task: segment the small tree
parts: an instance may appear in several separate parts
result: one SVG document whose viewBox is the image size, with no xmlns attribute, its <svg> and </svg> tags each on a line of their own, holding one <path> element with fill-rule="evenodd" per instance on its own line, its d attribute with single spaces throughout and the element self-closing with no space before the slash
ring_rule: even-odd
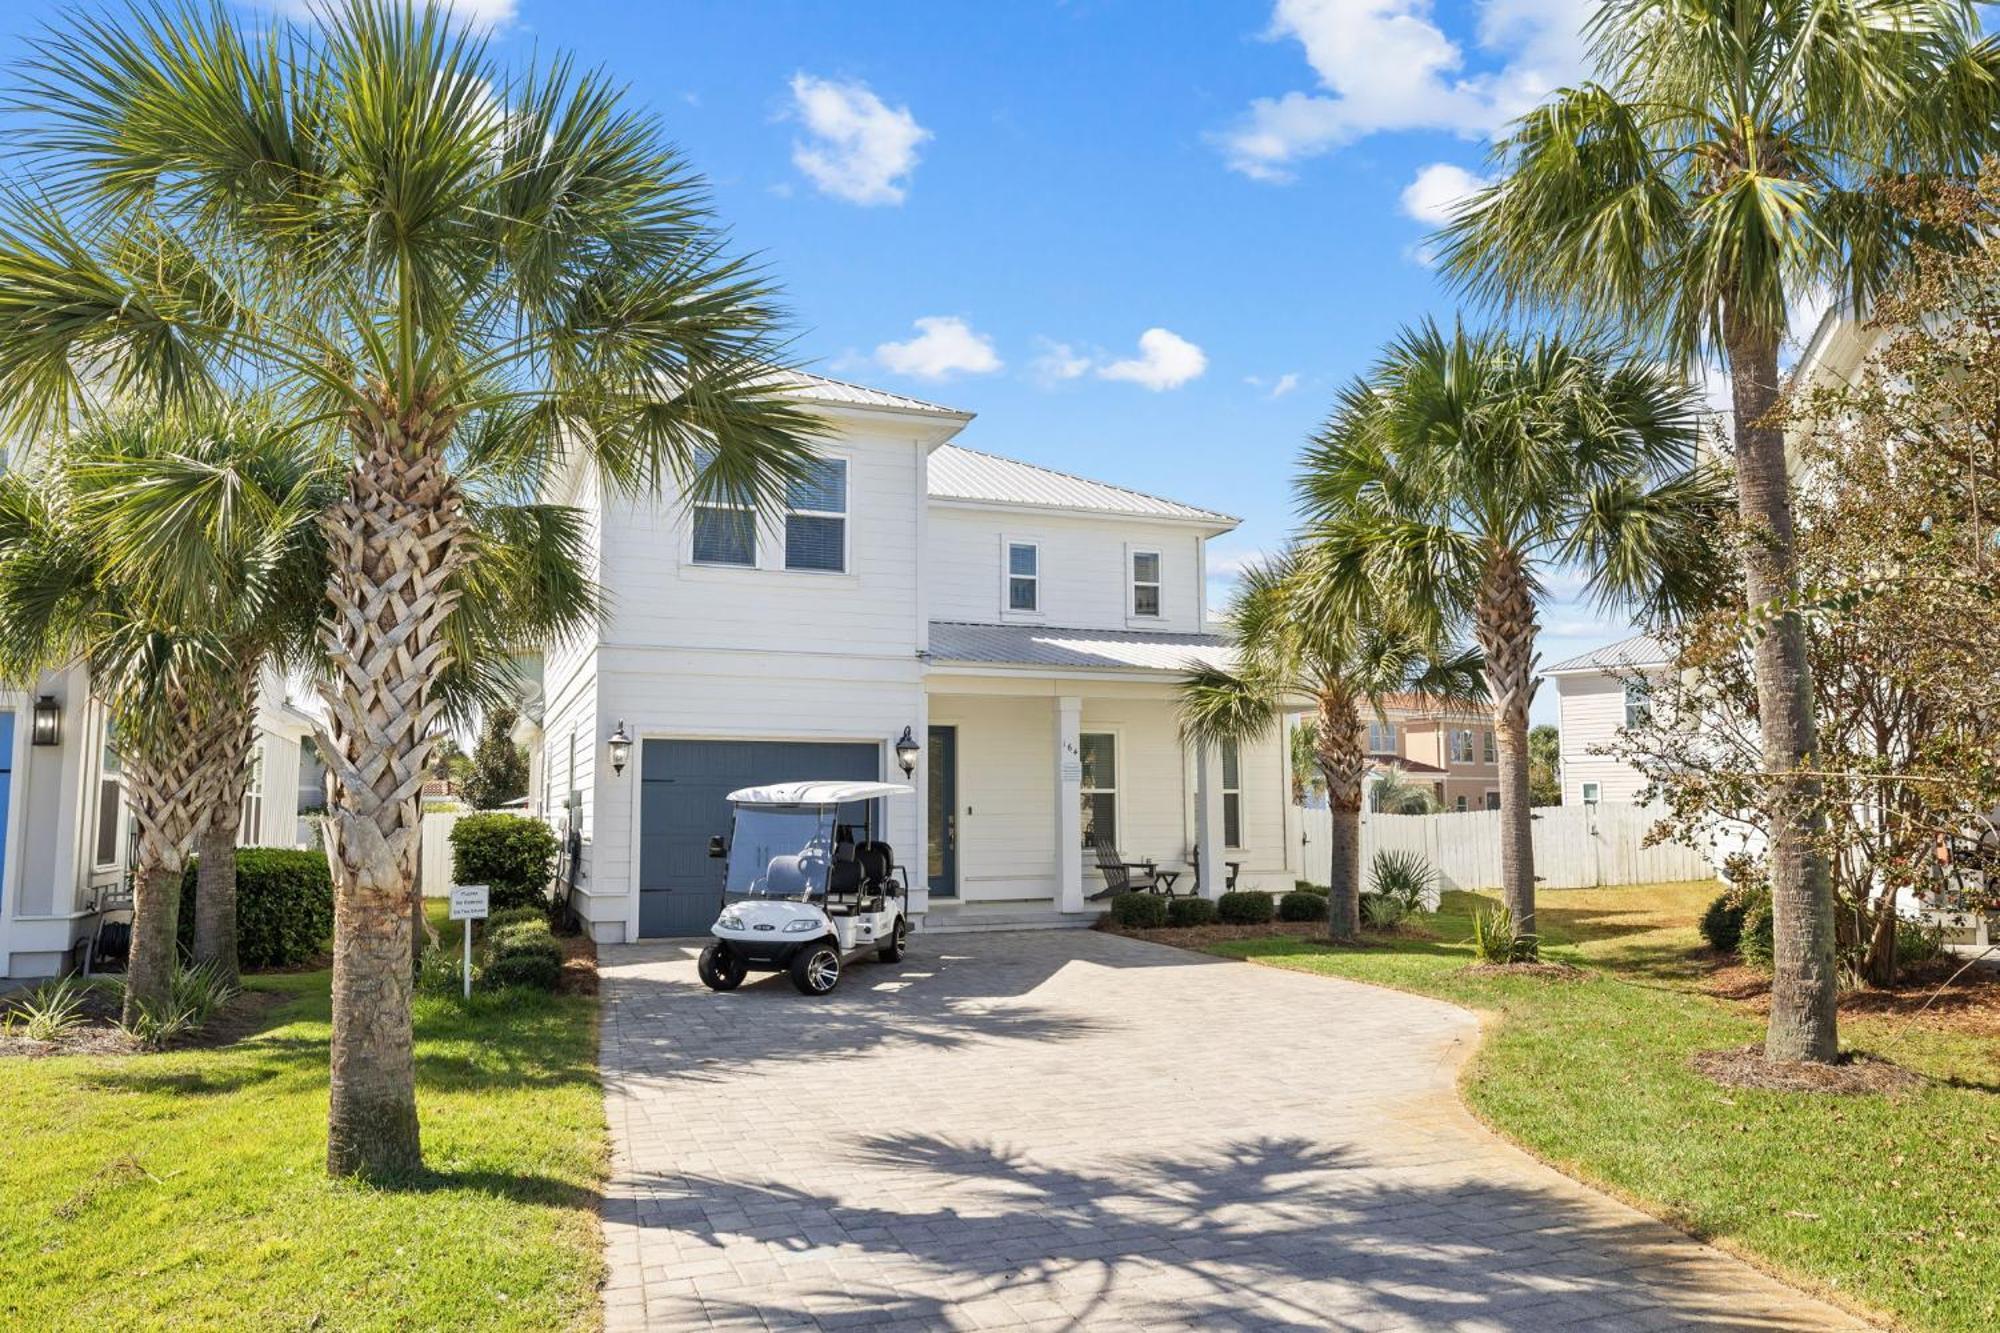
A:
<svg viewBox="0 0 2000 1333">
<path fill-rule="evenodd" d="M 486 710 L 482 731 L 466 769 L 460 795 L 475 810 L 494 809 L 527 795 L 528 767 L 526 755 L 509 734 L 518 717 L 517 710 L 504 706 L 495 706 Z"/>
<path fill-rule="evenodd" d="M 1530 805 L 1538 807 L 1560 805 L 1563 798 L 1560 779 L 1560 737 L 1558 727 L 1548 724 L 1532 727 L 1528 735 Z"/>
</svg>

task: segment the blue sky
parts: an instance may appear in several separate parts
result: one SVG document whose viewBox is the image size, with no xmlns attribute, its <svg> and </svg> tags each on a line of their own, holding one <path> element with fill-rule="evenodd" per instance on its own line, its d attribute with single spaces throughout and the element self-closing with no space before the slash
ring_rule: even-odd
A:
<svg viewBox="0 0 2000 1333">
<path fill-rule="evenodd" d="M 961 443 L 1240 514 L 1244 525 L 1212 548 L 1218 571 L 1281 542 L 1289 526 L 1291 463 L 1335 393 L 1406 320 L 1451 313 L 1457 303 L 1422 261 L 1421 239 L 1480 166 L 1485 136 L 1577 70 L 1576 28 L 1590 0 L 1498 0 L 1434 5 L 1418 0 L 1023 0 L 981 5 L 894 0 L 841 4 L 761 0 L 475 0 L 460 7 L 490 29 L 503 57 L 564 49 L 625 79 L 713 183 L 718 211 L 782 284 L 797 319 L 799 352 L 825 371 L 977 411 Z M 1550 662 L 1625 632 L 1569 600 L 1545 608 L 1543 658 Z M 0 15 L 0 60 L 18 58 L 23 35 L 64 8 L 53 0 L 13 0 Z M 1546 689 L 1536 720 L 1554 712 Z"/>
</svg>

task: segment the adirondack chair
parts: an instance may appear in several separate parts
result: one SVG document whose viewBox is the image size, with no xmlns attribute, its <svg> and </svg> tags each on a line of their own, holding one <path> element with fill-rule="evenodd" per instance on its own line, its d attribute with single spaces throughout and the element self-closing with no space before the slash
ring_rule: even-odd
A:
<svg viewBox="0 0 2000 1333">
<path fill-rule="evenodd" d="M 1126 861 L 1109 840 L 1100 836 L 1092 840 L 1099 870 L 1104 876 L 1106 887 L 1100 892 L 1089 896 L 1090 901 L 1106 899 L 1123 892 L 1147 892 L 1173 896 L 1172 884 L 1179 872 L 1161 872 L 1154 861 Z"/>
</svg>

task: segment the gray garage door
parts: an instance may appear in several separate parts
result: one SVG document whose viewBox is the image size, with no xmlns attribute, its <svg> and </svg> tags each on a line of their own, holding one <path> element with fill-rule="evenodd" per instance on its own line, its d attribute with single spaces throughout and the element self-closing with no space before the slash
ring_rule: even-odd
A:
<svg viewBox="0 0 2000 1333">
<path fill-rule="evenodd" d="M 641 935 L 649 938 L 705 935 L 720 907 L 722 864 L 707 855 L 708 839 L 729 832 L 728 793 L 746 786 L 816 779 L 878 780 L 881 748 L 874 744 L 650 740 L 643 742 L 640 836 Z"/>
</svg>

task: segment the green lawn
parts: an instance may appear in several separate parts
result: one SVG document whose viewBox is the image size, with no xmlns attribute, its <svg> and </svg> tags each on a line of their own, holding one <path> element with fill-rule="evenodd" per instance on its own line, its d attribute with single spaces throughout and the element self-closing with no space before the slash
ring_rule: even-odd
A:
<svg viewBox="0 0 2000 1333">
<path fill-rule="evenodd" d="M 600 1261 L 595 1195 L 604 1168 L 606 1133 L 595 1066 L 595 998 L 532 996 L 512 1003 L 419 999 L 417 1011 L 419 1101 L 429 1175 L 399 1189 L 329 1180 L 324 1173 L 329 973 L 256 977 L 251 986 L 285 997 L 258 1033 L 224 1049 L 139 1056 L 6 1059 L 0 1073 L 0 1327 L 45 1329 L 168 1328 L 592 1328 Z"/>
<path fill-rule="evenodd" d="M 1917 1328 L 1990 1330 L 2000 1321 L 2000 1041 L 1909 1028 L 1899 1020 L 1842 1018 L 1844 1045 L 1886 1056 L 1941 1081 L 1901 1098 L 1846 1098 L 1722 1089 L 1689 1069 L 1689 1052 L 1757 1041 L 1762 1024 L 1741 1006 L 1695 993 L 1694 922 L 1713 885 L 1673 885 L 1541 894 L 1544 957 L 1590 968 L 1588 981 L 1465 975 L 1472 894 L 1450 894 L 1431 926 L 1437 937 L 1342 950 L 1288 938 L 1237 940 L 1212 946 L 1217 953 L 1426 993 L 1500 1015 L 1464 1076 L 1465 1100 L 1487 1122 L 1560 1168 L 1804 1282 L 1843 1293 Z"/>
</svg>

